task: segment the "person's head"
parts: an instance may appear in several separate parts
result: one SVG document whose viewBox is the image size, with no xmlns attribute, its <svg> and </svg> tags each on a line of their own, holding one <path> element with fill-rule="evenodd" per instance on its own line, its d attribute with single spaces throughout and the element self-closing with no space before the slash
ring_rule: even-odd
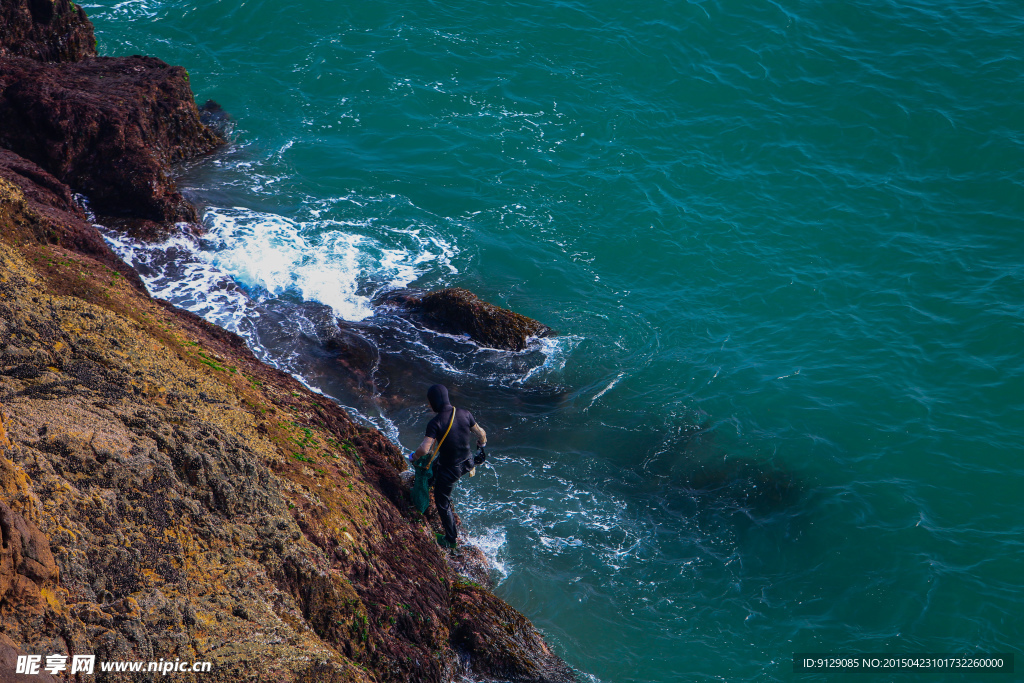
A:
<svg viewBox="0 0 1024 683">
<path fill-rule="evenodd" d="M 442 411 L 446 406 L 450 405 L 447 387 L 438 383 L 428 388 L 427 394 L 428 400 L 432 410 L 438 413 Z"/>
</svg>

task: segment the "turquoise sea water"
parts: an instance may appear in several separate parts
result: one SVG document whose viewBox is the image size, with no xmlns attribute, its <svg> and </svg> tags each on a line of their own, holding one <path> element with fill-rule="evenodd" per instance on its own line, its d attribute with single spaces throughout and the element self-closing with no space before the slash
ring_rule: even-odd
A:
<svg viewBox="0 0 1024 683">
<path fill-rule="evenodd" d="M 495 465 L 462 486 L 458 503 L 468 532 L 502 568 L 498 594 L 530 617 L 569 663 L 598 682 L 793 680 L 793 652 L 1017 652 L 1024 641 L 1024 412 L 1024 75 L 1024 6 L 1012 1 L 694 2 L 314 2 L 310 0 L 90 0 L 102 54 L 150 54 L 188 68 L 197 99 L 215 98 L 236 120 L 232 147 L 187 169 L 181 183 L 203 209 L 209 236 L 200 244 L 167 245 L 179 266 L 153 259 L 147 276 L 153 290 L 247 335 L 263 356 L 339 398 L 412 449 L 426 419 L 426 407 L 391 409 L 334 388 L 328 363 L 310 353 L 316 337 L 286 311 L 316 301 L 349 321 L 373 319 L 372 295 L 396 286 L 460 286 L 556 327 L 559 341 L 521 355 L 409 346 L 424 372 L 391 387 L 417 392 L 442 379 L 490 431 Z M 221 275 L 240 283 L 251 300 L 215 286 Z M 974 680 L 976 676 L 941 673 L 928 680 Z M 871 680 L 919 680 L 922 674 L 894 674 Z M 149 256 L 122 244 L 143 266 Z"/>
</svg>

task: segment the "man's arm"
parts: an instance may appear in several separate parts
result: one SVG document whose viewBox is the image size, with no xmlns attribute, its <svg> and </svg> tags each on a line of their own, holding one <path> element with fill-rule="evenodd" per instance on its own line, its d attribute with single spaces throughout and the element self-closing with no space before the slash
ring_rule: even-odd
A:
<svg viewBox="0 0 1024 683">
<path fill-rule="evenodd" d="M 478 446 L 485 446 L 487 441 L 487 436 L 485 430 L 478 424 L 474 424 L 471 430 L 477 435 L 478 441 Z"/>
<path fill-rule="evenodd" d="M 430 451 L 433 446 L 435 439 L 431 437 L 425 437 L 418 448 L 413 455 L 412 461 L 415 462 Z"/>
</svg>

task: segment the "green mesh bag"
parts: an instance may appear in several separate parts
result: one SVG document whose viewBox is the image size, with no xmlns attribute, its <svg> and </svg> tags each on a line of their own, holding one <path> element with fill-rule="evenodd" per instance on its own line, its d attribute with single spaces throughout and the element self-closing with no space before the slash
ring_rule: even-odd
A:
<svg viewBox="0 0 1024 683">
<path fill-rule="evenodd" d="M 425 466 L 419 463 L 427 458 L 422 458 L 414 464 L 415 470 L 415 477 L 411 491 L 412 502 L 418 511 L 425 514 L 430 502 L 430 480 L 432 468 L 432 464 Z"/>
</svg>

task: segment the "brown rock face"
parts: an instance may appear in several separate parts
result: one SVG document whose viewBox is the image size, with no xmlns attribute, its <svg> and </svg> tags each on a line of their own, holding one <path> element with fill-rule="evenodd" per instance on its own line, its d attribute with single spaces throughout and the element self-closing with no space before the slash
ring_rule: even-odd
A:
<svg viewBox="0 0 1024 683">
<path fill-rule="evenodd" d="M 35 164 L 7 150 L 0 148 L 0 222 L 4 223 L 9 238 L 43 244 L 56 244 L 90 256 L 125 277 L 143 292 L 144 286 L 135 271 L 128 267 L 114 254 L 93 225 L 87 221 L 83 212 L 74 202 L 69 188 Z"/>
<path fill-rule="evenodd" d="M 403 456 L 379 431 L 353 424 L 343 410 L 286 375 L 259 363 L 238 337 L 152 299 L 93 258 L 36 236 L 35 228 L 58 218 L 37 213 L 60 203 L 60 187 L 18 186 L 0 177 L 0 548 L 0 681 L 7 681 L 17 654 L 94 653 L 99 661 L 177 659 L 213 662 L 212 673 L 178 677 L 191 683 L 287 682 L 440 683 L 462 679 L 531 682 L 570 680 L 565 668 L 524 617 L 483 588 L 460 579 L 434 541 L 433 531 L 411 507 L 398 478 Z M 150 680 L 144 675 L 117 680 Z"/>
<path fill-rule="evenodd" d="M 539 683 L 569 683 L 577 680 L 570 668 L 549 650 L 538 632 L 526 618 L 488 591 L 471 583 L 456 582 L 453 588 L 453 609 L 457 625 L 452 637 L 464 658 L 469 658 L 469 668 L 477 675 L 511 681 L 531 681 Z"/>
<path fill-rule="evenodd" d="M 224 141 L 201 123 L 185 70 L 152 58 L 135 56 L 122 58 L 97 58 L 71 64 L 44 64 L 25 58 L 0 59 L 0 145 L 39 165 L 62 182 L 88 196 L 96 213 L 165 223 L 197 220 L 195 209 L 177 192 L 168 172 L 169 165 L 211 151 Z"/>
<path fill-rule="evenodd" d="M 489 347 L 510 350 L 524 350 L 528 337 L 540 337 L 552 335 L 552 330 L 538 321 L 481 300 L 470 291 L 460 288 L 450 288 L 430 293 L 422 297 L 406 296 L 400 302 L 409 308 L 426 325 L 450 334 L 466 334 L 475 341 Z"/>
<path fill-rule="evenodd" d="M 12 56 L 22 56 L 45 62 L 67 62 L 76 61 L 96 55 L 93 26 L 82 9 L 69 0 L 3 0 L 0 4 L 0 59 Z"/>
<path fill-rule="evenodd" d="M 44 590 L 52 591 L 57 582 L 58 573 L 48 540 L 38 529 L 0 499 L 0 619 L 6 622 L 13 619 L 16 612 L 22 620 L 26 614 L 42 614 L 45 606 Z"/>
<path fill-rule="evenodd" d="M 42 671 L 36 675 L 15 674 L 18 656 L 25 653 L 21 652 L 15 643 L 0 632 L 0 683 L 52 683 L 56 679 Z"/>
</svg>

